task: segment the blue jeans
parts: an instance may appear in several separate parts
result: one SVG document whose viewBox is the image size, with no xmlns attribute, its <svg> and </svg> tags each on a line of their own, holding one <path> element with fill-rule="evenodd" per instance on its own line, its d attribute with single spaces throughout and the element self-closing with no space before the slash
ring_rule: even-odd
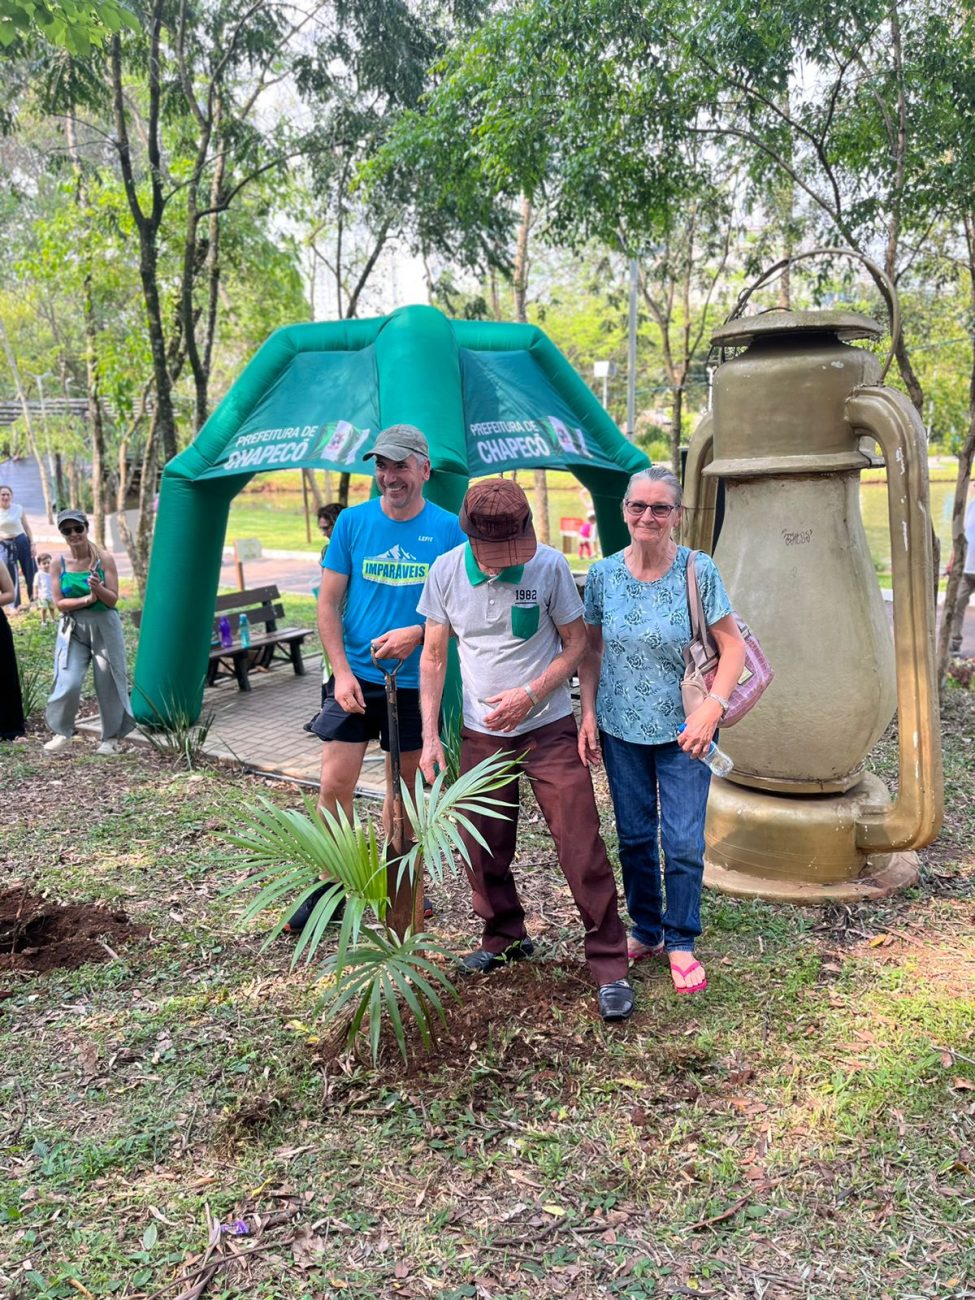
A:
<svg viewBox="0 0 975 1300">
<path fill-rule="evenodd" d="M 624 741 L 601 731 L 600 736 L 618 830 L 619 850 L 627 907 L 633 923 L 632 935 L 641 943 L 655 947 L 662 939 L 668 952 L 693 951 L 695 938 L 701 933 L 700 915 L 706 807 L 711 773 L 705 764 L 685 753 L 676 742 L 647 745 Z M 661 848 L 663 853 L 666 906 L 661 881 Z"/>
</svg>

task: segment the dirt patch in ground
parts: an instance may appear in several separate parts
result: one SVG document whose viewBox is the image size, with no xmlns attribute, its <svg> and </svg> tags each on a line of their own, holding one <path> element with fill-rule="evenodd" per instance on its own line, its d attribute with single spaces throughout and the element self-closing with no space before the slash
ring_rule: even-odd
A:
<svg viewBox="0 0 975 1300">
<path fill-rule="evenodd" d="M 17 971 L 43 972 L 55 969 L 74 969 L 84 964 L 108 960 L 120 945 L 147 932 L 144 927 L 132 923 L 124 912 L 87 904 L 61 904 L 30 894 L 22 888 L 12 888 L 0 893 L 0 972 Z"/>
<path fill-rule="evenodd" d="M 460 1002 L 444 999 L 448 1023 L 435 1022 L 435 1041 L 430 1050 L 424 1047 L 412 1024 L 406 1029 L 411 1058 L 405 1066 L 399 1057 L 392 1034 L 384 1028 L 383 1060 L 390 1077 L 435 1091 L 441 1086 L 436 1076 L 443 1066 L 466 1068 L 490 1058 L 493 1071 L 509 1071 L 517 1075 L 527 1070 L 547 1079 L 562 1070 L 565 1058 L 585 1059 L 604 1050 L 600 1035 L 577 1032 L 589 1017 L 596 1024 L 600 1023 L 594 990 L 582 965 L 575 969 L 555 964 L 522 962 L 488 976 L 457 977 Z"/>
</svg>

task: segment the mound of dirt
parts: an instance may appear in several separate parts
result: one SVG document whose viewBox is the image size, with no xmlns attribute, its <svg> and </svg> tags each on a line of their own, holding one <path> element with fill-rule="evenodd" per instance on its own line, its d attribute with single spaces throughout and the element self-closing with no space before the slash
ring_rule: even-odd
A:
<svg viewBox="0 0 975 1300">
<path fill-rule="evenodd" d="M 489 976 L 458 976 L 456 983 L 460 1001 L 444 1000 L 448 1023 L 435 1022 L 435 1044 L 427 1050 L 414 1026 L 408 1022 L 409 1064 L 401 1063 L 391 1031 L 384 1025 L 383 1057 L 389 1078 L 433 1088 L 440 1086 L 430 1078 L 443 1066 L 467 1067 L 482 1059 L 489 1051 L 495 1066 L 519 1075 L 527 1069 L 549 1074 L 561 1071 L 565 1058 L 584 1059 L 604 1051 L 600 1035 L 566 1035 L 565 1023 L 584 1023 L 587 1017 L 599 1022 L 594 990 L 583 964 L 572 966 L 542 961 L 516 963 Z"/>
<path fill-rule="evenodd" d="M 145 928 L 131 923 L 124 911 L 112 910 L 88 904 L 60 904 L 28 893 L 22 888 L 12 888 L 0 893 L 0 971 L 24 971 L 41 972 L 57 969 L 74 969 L 87 963 L 107 961 L 120 944 L 147 933 Z"/>
</svg>

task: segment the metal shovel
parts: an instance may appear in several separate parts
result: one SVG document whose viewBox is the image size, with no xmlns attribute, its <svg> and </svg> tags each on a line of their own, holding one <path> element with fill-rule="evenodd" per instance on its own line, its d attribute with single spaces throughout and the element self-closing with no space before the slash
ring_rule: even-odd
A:
<svg viewBox="0 0 975 1300">
<path fill-rule="evenodd" d="M 408 848 L 401 785 L 401 755 L 397 687 L 397 675 L 405 660 L 401 659 L 380 661 L 372 649 L 371 654 L 372 662 L 383 673 L 387 705 L 392 789 L 392 799 L 390 835 L 386 847 L 387 871 L 387 888 L 391 902 L 387 918 L 389 926 L 402 940 L 410 926 L 416 934 L 423 929 L 422 875 L 418 868 L 411 882 L 406 876 L 399 882 L 400 860 Z M 393 668 L 385 667 L 386 663 L 393 663 Z"/>
</svg>

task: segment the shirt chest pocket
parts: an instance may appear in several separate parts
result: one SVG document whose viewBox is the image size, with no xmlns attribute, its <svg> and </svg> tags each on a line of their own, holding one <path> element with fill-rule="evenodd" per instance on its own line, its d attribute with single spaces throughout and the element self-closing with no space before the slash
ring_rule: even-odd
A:
<svg viewBox="0 0 975 1300">
<path fill-rule="evenodd" d="M 524 640 L 529 639 L 537 633 L 539 625 L 540 609 L 539 604 L 529 604 L 525 605 L 513 605 L 511 611 L 511 625 L 512 635 L 516 638 Z"/>
</svg>

